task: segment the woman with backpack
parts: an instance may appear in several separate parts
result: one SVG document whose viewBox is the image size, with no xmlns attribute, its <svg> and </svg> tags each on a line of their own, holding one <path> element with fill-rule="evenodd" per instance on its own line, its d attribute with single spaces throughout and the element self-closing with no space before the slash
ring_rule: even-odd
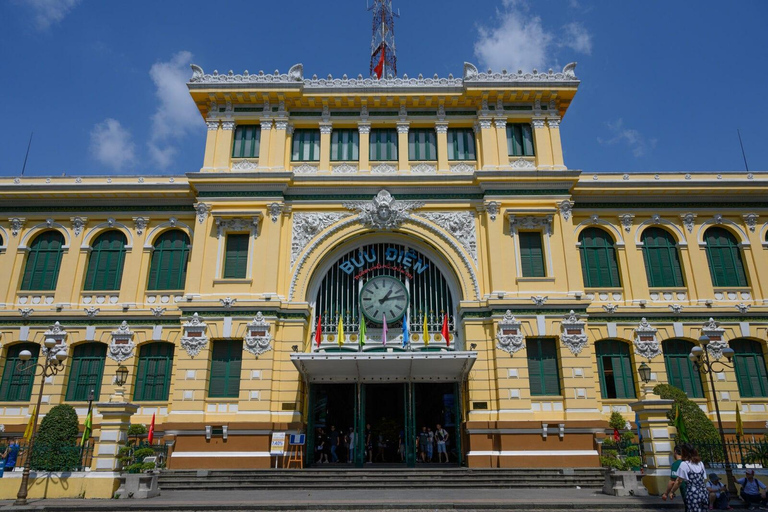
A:
<svg viewBox="0 0 768 512">
<path fill-rule="evenodd" d="M 682 447 L 682 455 L 683 461 L 680 465 L 677 471 L 678 477 L 669 494 L 670 501 L 675 497 L 675 493 L 682 483 L 686 482 L 686 492 L 684 498 L 684 502 L 687 512 L 706 512 L 709 507 L 709 494 L 706 487 L 706 470 L 696 449 L 691 444 L 684 444 Z"/>
</svg>

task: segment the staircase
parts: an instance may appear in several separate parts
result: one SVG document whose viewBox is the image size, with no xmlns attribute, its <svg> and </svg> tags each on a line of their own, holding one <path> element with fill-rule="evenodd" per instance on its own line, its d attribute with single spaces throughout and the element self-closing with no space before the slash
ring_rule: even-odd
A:
<svg viewBox="0 0 768 512">
<path fill-rule="evenodd" d="M 270 489 L 307 490 L 352 489 L 369 490 L 396 489 L 423 489 L 474 488 L 499 489 L 522 488 L 564 488 L 601 489 L 604 481 L 604 470 L 600 468 L 519 468 L 509 469 L 429 468 L 419 467 L 411 469 L 399 467 L 369 468 L 356 469 L 327 467 L 299 470 L 295 469 L 243 470 L 168 470 L 160 473 L 159 486 L 163 491 L 193 489 L 197 490 L 228 491 Z"/>
</svg>

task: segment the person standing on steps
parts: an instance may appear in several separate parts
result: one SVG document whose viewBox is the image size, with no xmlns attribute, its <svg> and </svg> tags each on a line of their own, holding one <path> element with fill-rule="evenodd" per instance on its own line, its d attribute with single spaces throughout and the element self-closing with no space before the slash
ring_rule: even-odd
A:
<svg viewBox="0 0 768 512">
<path fill-rule="evenodd" d="M 329 436 L 331 458 L 331 462 L 338 463 L 339 459 L 337 453 L 340 438 L 339 433 L 336 429 L 335 425 L 332 425 Z"/>
<path fill-rule="evenodd" d="M 347 454 L 348 463 L 354 463 L 354 454 L 356 446 L 356 435 L 354 431 L 353 427 L 349 427 L 349 432 L 347 438 L 348 446 L 349 446 Z"/>
<path fill-rule="evenodd" d="M 433 432 L 431 428 L 428 428 L 427 455 L 427 462 L 433 462 L 434 444 L 435 437 Z"/>
<path fill-rule="evenodd" d="M 439 462 L 442 462 L 442 457 L 445 453 L 445 462 L 448 463 L 449 461 L 446 446 L 449 436 L 448 432 L 439 424 L 436 425 L 435 437 L 437 445 L 437 450 Z"/>
<path fill-rule="evenodd" d="M 687 484 L 687 488 L 684 499 L 687 512 L 707 512 L 709 505 L 709 494 L 706 488 L 706 470 L 703 464 L 696 448 L 689 444 L 682 445 L 682 454 L 683 462 L 681 463 L 677 473 L 678 477 L 669 494 L 669 499 L 674 499 L 676 491 L 684 480 Z"/>
<path fill-rule="evenodd" d="M 422 430 L 419 434 L 418 438 L 418 442 L 420 458 L 422 462 L 426 462 L 428 437 L 427 427 L 423 425 Z"/>
<path fill-rule="evenodd" d="M 373 463 L 373 435 L 372 430 L 370 424 L 366 424 L 365 435 L 364 439 L 366 455 L 367 453 L 368 463 Z"/>
<path fill-rule="evenodd" d="M 677 479 L 677 472 L 682 461 L 682 450 L 681 445 L 676 445 L 673 452 L 675 460 L 672 464 L 670 478 L 666 490 L 661 496 L 662 500 L 666 501 L 674 484 Z M 680 487 L 681 495 L 684 499 L 685 495 L 686 485 L 684 481 Z"/>
</svg>

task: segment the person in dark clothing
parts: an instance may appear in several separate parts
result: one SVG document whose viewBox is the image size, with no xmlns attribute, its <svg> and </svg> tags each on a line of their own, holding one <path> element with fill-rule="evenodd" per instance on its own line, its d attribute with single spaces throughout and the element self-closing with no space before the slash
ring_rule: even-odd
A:
<svg viewBox="0 0 768 512">
<path fill-rule="evenodd" d="M 9 472 L 13 471 L 17 461 L 18 453 L 19 455 L 20 446 L 17 441 L 11 441 L 1 457 L 3 459 L 4 469 L 5 472 Z"/>
<path fill-rule="evenodd" d="M 422 462 L 427 462 L 427 447 L 429 440 L 429 436 L 426 425 L 424 426 L 418 436 L 418 442 L 420 457 Z"/>
<path fill-rule="evenodd" d="M 368 457 L 368 463 L 373 463 L 373 442 L 374 442 L 372 429 L 370 424 L 366 424 L 365 435 L 364 439 L 365 447 L 366 452 Z"/>
<path fill-rule="evenodd" d="M 336 429 L 335 425 L 332 425 L 329 436 L 331 458 L 331 462 L 338 463 L 339 459 L 337 453 L 340 438 L 339 433 Z"/>
<path fill-rule="evenodd" d="M 328 453 L 329 449 L 327 436 L 322 428 L 318 428 L 318 431 L 316 439 L 316 450 L 318 454 L 318 463 L 328 463 Z"/>
</svg>

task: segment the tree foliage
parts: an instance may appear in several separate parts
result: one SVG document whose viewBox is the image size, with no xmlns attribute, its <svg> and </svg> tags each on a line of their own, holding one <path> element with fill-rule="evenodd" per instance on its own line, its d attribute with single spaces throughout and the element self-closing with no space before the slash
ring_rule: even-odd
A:
<svg viewBox="0 0 768 512">
<path fill-rule="evenodd" d="M 695 444 L 704 443 L 720 443 L 720 437 L 718 431 L 712 422 L 696 403 L 688 399 L 687 395 L 680 389 L 667 384 L 660 384 L 655 386 L 653 391 L 663 399 L 672 399 L 678 407 L 690 441 Z M 667 415 L 671 422 L 675 419 L 675 407 Z"/>
<path fill-rule="evenodd" d="M 29 468 L 44 471 L 72 471 L 78 469 L 80 465 L 80 449 L 77 445 L 79 420 L 73 406 L 62 404 L 54 407 L 46 414 L 41 423 L 33 444 Z"/>
</svg>

